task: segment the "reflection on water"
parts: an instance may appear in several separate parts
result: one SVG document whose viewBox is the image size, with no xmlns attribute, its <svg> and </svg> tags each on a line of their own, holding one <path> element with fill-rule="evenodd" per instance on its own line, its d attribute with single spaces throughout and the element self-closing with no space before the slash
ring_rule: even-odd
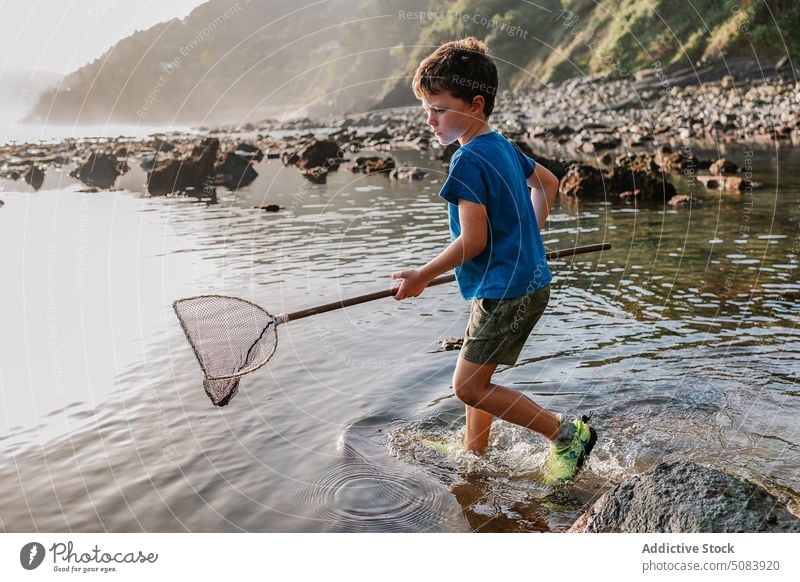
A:
<svg viewBox="0 0 800 582">
<path fill-rule="evenodd" d="M 388 287 L 391 272 L 432 258 L 447 242 L 446 213 L 437 195 L 442 168 L 413 152 L 397 152 L 397 160 L 430 168 L 427 180 L 411 184 L 339 170 L 325 186 L 305 184 L 295 169 L 264 161 L 257 181 L 238 193 L 219 191 L 216 205 L 185 198 L 144 198 L 139 192 L 143 175 L 126 175 L 128 192 L 85 194 L 66 180 L 36 193 L 5 192 L 0 210 L 0 264 L 4 277 L 0 342 L 0 478 L 6 484 L 0 505 L 0 531 L 562 531 L 606 489 L 662 460 L 691 459 L 736 472 L 797 503 L 800 486 L 797 423 L 800 346 L 797 271 L 800 240 L 800 151 L 762 151 L 754 154 L 754 178 L 766 184 L 750 198 L 704 191 L 705 206 L 689 209 L 614 206 L 606 203 L 557 204 L 543 239 L 549 249 L 610 241 L 611 251 L 553 261 L 554 291 L 550 306 L 516 366 L 500 369 L 496 380 L 520 389 L 549 409 L 592 414 L 601 438 L 586 468 L 574 483 L 552 489 L 539 484 L 547 444 L 535 435 L 499 421 L 494 425 L 491 452 L 479 459 L 461 448 L 463 409 L 448 388 L 457 353 L 438 350 L 437 339 L 463 334 L 467 310 L 454 287 L 437 288 L 410 302 L 379 301 L 281 326 L 277 351 L 267 367 L 243 380 L 238 395 L 226 409 L 209 405 L 197 363 L 170 309 L 175 298 L 206 293 L 231 294 L 280 313 Z M 275 214 L 255 208 L 267 203 L 284 207 Z M 677 177 L 679 192 L 691 185 Z M 727 153 L 741 164 L 742 153 Z"/>
</svg>

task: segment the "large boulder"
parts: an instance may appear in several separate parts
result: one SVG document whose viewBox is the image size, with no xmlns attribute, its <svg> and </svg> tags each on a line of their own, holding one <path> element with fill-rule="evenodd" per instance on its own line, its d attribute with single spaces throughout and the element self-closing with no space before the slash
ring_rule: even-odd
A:
<svg viewBox="0 0 800 582">
<path fill-rule="evenodd" d="M 682 150 L 678 152 L 673 152 L 668 146 L 662 146 L 659 150 L 655 157 L 655 162 L 666 172 L 674 173 L 681 172 L 685 170 L 694 173 L 699 169 L 707 169 L 711 164 L 711 160 L 701 160 L 689 151 Z"/>
<path fill-rule="evenodd" d="M 127 164 L 123 161 L 118 161 L 116 156 L 112 154 L 92 152 L 86 161 L 69 175 L 78 179 L 85 184 L 89 186 L 104 189 L 113 187 L 117 177 L 127 170 Z"/>
<path fill-rule="evenodd" d="M 32 164 L 24 175 L 24 180 L 36 190 L 42 187 L 45 175 L 45 167 L 37 164 Z"/>
<path fill-rule="evenodd" d="M 324 167 L 329 170 L 334 163 L 338 168 L 338 164 L 340 148 L 336 142 L 332 140 L 319 140 L 313 139 L 306 146 L 299 151 L 296 163 L 301 170 L 307 170 L 317 167 Z"/>
<path fill-rule="evenodd" d="M 783 502 L 757 485 L 726 473 L 688 461 L 660 463 L 648 471 L 632 478 L 607 492 L 582 516 L 570 528 L 569 532 L 672 533 L 711 533 L 800 532 L 800 519 L 791 513 Z"/>
<path fill-rule="evenodd" d="M 215 193 L 215 185 L 216 173 L 215 164 L 220 141 L 216 138 L 207 138 L 195 145 L 190 153 L 182 159 L 171 159 L 162 163 L 157 162 L 156 166 L 148 176 L 148 192 L 152 195 L 166 195 L 174 192 Z"/>
<path fill-rule="evenodd" d="M 638 154 L 624 154 L 617 156 L 614 162 L 614 169 L 639 172 L 650 174 L 660 174 L 662 170 L 656 162 L 654 155 L 647 153 L 640 153 Z"/>
<path fill-rule="evenodd" d="M 327 182 L 327 178 L 328 170 L 324 167 L 316 167 L 306 170 L 301 170 L 301 173 L 305 179 L 315 184 L 324 184 Z"/>
<path fill-rule="evenodd" d="M 574 162 L 566 167 L 564 175 L 560 182 L 560 190 L 561 195 L 580 199 L 602 199 L 606 197 L 606 188 L 603 173 L 601 170 L 590 165 Z"/>
<path fill-rule="evenodd" d="M 605 180 L 610 193 L 615 196 L 625 192 L 632 191 L 636 192 L 635 198 L 640 201 L 649 201 L 662 202 L 668 200 L 676 195 L 676 190 L 654 162 L 651 162 L 656 171 L 649 170 L 645 171 L 629 166 L 615 166 Z"/>
<path fill-rule="evenodd" d="M 650 154 L 642 154 L 635 156 L 618 156 L 611 171 L 604 171 L 596 167 L 578 162 L 574 162 L 566 166 L 566 172 L 560 182 L 560 191 L 562 195 L 577 198 L 602 200 L 643 201 L 666 201 L 676 194 L 675 188 L 667 179 Z"/>
<path fill-rule="evenodd" d="M 161 138 L 156 136 L 151 143 L 150 146 L 158 152 L 162 152 L 165 153 L 173 151 L 177 148 L 171 143 L 161 139 Z"/>
<path fill-rule="evenodd" d="M 244 150 L 236 149 L 226 153 L 221 163 L 217 164 L 215 168 L 218 176 L 217 183 L 223 185 L 232 190 L 244 187 L 251 183 L 258 177 L 258 172 L 253 168 L 251 160 L 256 155 L 250 156 L 246 159 L 239 153 Z"/>
</svg>

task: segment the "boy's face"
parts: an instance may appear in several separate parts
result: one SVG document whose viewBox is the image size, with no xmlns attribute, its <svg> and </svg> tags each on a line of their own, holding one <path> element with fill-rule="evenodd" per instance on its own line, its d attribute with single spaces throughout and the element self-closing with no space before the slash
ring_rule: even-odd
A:
<svg viewBox="0 0 800 582">
<path fill-rule="evenodd" d="M 427 115 L 426 123 L 430 126 L 436 137 L 443 146 L 454 142 L 460 138 L 476 123 L 485 119 L 482 110 L 483 105 L 476 100 L 471 104 L 459 98 L 452 96 L 448 91 L 427 96 L 422 98 L 422 105 Z"/>
</svg>

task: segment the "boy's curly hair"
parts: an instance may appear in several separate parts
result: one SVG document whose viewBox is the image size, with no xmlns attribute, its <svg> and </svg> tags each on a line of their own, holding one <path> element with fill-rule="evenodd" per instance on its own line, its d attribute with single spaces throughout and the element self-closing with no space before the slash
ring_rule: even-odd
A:
<svg viewBox="0 0 800 582">
<path fill-rule="evenodd" d="M 442 92 L 449 92 L 455 97 L 471 103 L 476 95 L 482 95 L 485 101 L 483 112 L 488 117 L 493 110 L 498 83 L 497 69 L 492 59 L 488 54 L 488 48 L 486 44 L 474 37 L 468 37 L 461 40 L 452 41 L 442 45 L 420 63 L 413 78 L 412 88 L 418 99 Z"/>
</svg>

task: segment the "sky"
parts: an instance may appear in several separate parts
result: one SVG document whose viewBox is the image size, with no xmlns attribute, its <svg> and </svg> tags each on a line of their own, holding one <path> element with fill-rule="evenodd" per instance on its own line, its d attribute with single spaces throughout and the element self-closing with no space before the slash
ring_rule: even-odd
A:
<svg viewBox="0 0 800 582">
<path fill-rule="evenodd" d="M 118 41 L 138 30 L 146 29 L 157 23 L 177 17 L 182 18 L 207 0 L 0 0 L 0 72 L 7 70 L 37 70 L 61 74 L 67 74 L 100 56 Z"/>
</svg>

